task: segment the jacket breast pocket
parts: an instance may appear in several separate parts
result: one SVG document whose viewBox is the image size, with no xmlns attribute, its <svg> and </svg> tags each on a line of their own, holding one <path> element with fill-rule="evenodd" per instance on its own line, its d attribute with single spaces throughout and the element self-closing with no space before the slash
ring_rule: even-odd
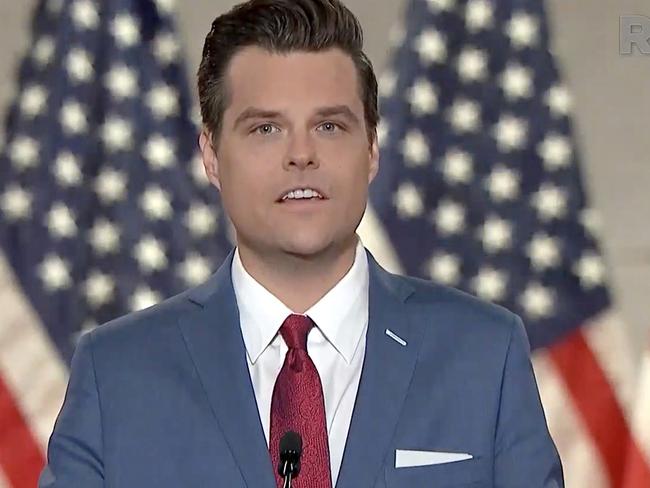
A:
<svg viewBox="0 0 650 488">
<path fill-rule="evenodd" d="M 479 457 L 469 460 L 432 465 L 400 468 L 390 467 L 385 468 L 385 479 L 387 488 L 459 488 L 464 487 L 479 488 L 492 488 L 489 472 Z"/>
</svg>

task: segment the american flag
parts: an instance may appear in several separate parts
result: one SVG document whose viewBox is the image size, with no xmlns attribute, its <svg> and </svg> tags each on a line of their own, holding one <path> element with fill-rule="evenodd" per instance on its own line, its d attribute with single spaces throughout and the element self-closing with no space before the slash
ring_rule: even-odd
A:
<svg viewBox="0 0 650 488">
<path fill-rule="evenodd" d="M 372 212 L 366 218 L 363 230 L 373 238 L 392 260 L 396 270 L 456 287 L 511 309 L 524 319 L 534 353 L 534 363 L 549 425 L 563 460 L 568 488 L 628 487 L 650 487 L 650 440 L 645 438 L 645 448 L 631 429 L 631 405 L 635 384 L 623 325 L 617 319 L 607 285 L 607 272 L 598 243 L 595 215 L 586 198 L 570 119 L 571 97 L 561 79 L 549 46 L 549 33 L 543 2 L 534 0 L 415 0 L 408 2 L 404 23 L 394 38 L 393 62 L 380 79 L 381 122 L 378 130 L 381 159 L 379 174 L 371 187 Z M 629 469 L 631 459 L 636 460 L 634 474 Z"/>
<path fill-rule="evenodd" d="M 31 49 L 19 68 L 18 95 L 7 120 L 5 145 L 0 157 L 0 307 L 3 311 L 0 323 L 0 487 L 33 488 L 44 462 L 45 447 L 61 403 L 67 379 L 67 367 L 79 333 L 130 311 L 143 308 L 206 279 L 231 249 L 226 219 L 220 212 L 218 192 L 209 186 L 198 157 L 196 112 L 193 107 L 172 15 L 173 3 L 169 0 L 50 0 L 39 2 L 33 16 Z"/>
</svg>

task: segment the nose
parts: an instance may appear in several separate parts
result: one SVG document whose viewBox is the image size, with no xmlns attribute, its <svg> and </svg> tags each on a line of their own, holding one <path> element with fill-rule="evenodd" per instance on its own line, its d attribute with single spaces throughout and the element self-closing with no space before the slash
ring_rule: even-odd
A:
<svg viewBox="0 0 650 488">
<path fill-rule="evenodd" d="M 284 170 L 290 170 L 295 167 L 299 169 L 303 170 L 309 167 L 313 169 L 318 168 L 319 164 L 315 145 L 312 139 L 312 135 L 307 132 L 301 132 L 292 134 L 285 159 L 284 166 Z"/>
</svg>

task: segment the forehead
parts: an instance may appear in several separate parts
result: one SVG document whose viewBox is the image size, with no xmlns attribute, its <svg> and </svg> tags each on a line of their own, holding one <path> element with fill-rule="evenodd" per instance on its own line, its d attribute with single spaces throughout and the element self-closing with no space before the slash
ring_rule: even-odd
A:
<svg viewBox="0 0 650 488">
<path fill-rule="evenodd" d="M 357 70 L 350 56 L 340 49 L 335 48 L 323 51 L 313 52 L 298 51 L 279 54 L 270 52 L 258 47 L 246 47 L 237 53 L 230 62 L 227 72 L 228 89 L 231 108 L 253 106 L 283 106 L 299 104 L 306 106 L 336 103 L 346 103 L 354 109 L 362 110 Z"/>
</svg>

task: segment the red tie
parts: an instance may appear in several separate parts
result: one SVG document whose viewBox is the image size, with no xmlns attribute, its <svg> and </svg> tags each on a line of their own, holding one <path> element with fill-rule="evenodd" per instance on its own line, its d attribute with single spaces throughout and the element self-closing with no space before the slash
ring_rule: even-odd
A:
<svg viewBox="0 0 650 488">
<path fill-rule="evenodd" d="M 307 336 L 314 324 L 308 316 L 293 314 L 286 318 L 280 329 L 280 333 L 289 348 L 274 387 L 271 406 L 270 443 L 269 447 L 278 488 L 283 487 L 283 481 L 278 472 L 280 438 L 290 429 L 301 435 L 303 444 L 299 475 L 291 482 L 294 488 L 332 488 L 324 399 L 320 378 L 315 366 L 307 352 Z"/>
</svg>

